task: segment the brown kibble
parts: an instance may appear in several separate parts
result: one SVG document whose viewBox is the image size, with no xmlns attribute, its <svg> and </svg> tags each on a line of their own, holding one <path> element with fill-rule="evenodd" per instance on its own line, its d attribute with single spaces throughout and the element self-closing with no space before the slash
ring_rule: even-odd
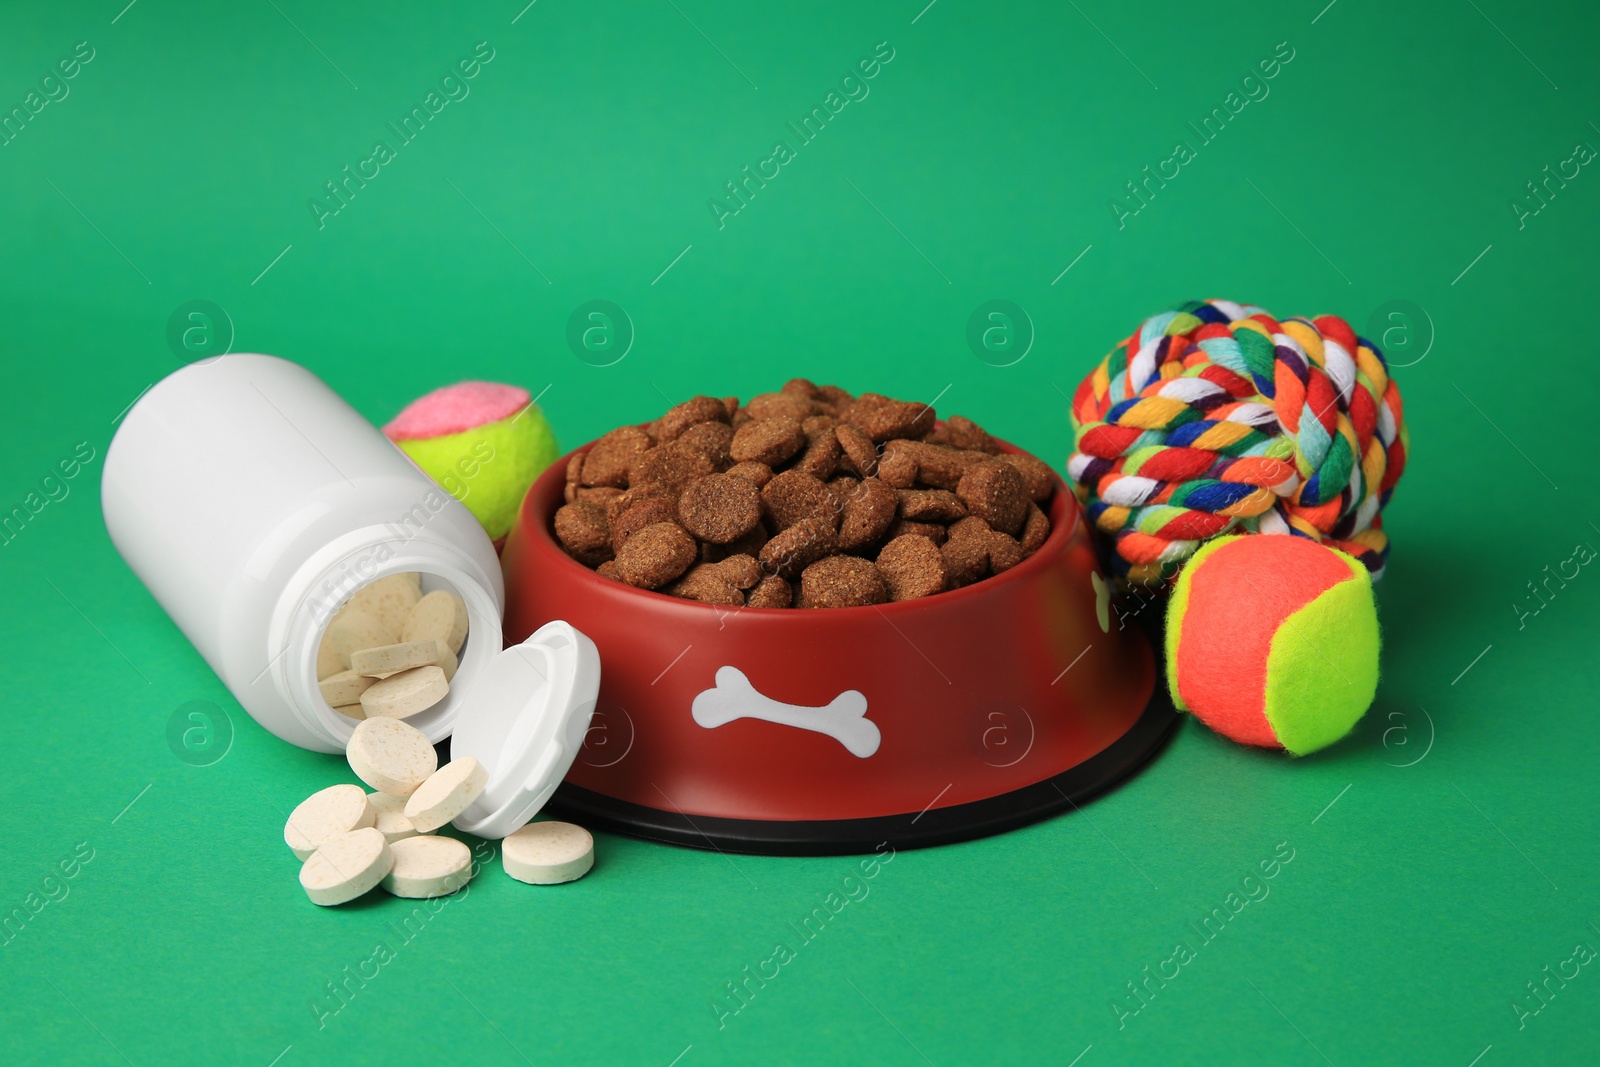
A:
<svg viewBox="0 0 1600 1067">
<path fill-rule="evenodd" d="M 1022 478 L 1030 500 L 1036 503 L 1041 503 L 1049 499 L 1053 492 L 1055 484 L 1054 474 L 1050 466 L 1043 461 L 1028 453 L 1001 453 L 996 457 L 1017 469 Z"/>
<path fill-rule="evenodd" d="M 685 447 L 681 441 L 674 441 L 654 447 L 635 456 L 629 465 L 629 486 L 634 487 L 649 484 L 657 484 L 673 489 L 680 489 L 697 478 L 715 472 L 714 464 L 703 450 L 693 447 Z"/>
<path fill-rule="evenodd" d="M 987 575 L 989 560 L 986 540 L 974 539 L 959 539 L 951 536 L 940 549 L 946 571 L 948 587 L 959 588 L 977 581 Z"/>
<path fill-rule="evenodd" d="M 623 488 L 628 485 L 629 464 L 635 456 L 653 446 L 650 437 L 642 428 L 635 426 L 624 426 L 611 431 L 600 438 L 587 450 L 581 468 L 581 484 L 585 486 L 606 486 Z"/>
<path fill-rule="evenodd" d="M 988 574 L 997 574 L 1019 563 L 1027 554 L 1016 539 L 994 530 L 986 521 L 977 516 L 970 516 L 950 526 L 948 541 L 944 547 L 947 565 L 950 569 L 952 586 L 956 584 L 958 565 L 966 574 L 968 565 L 978 570 L 978 578 Z M 981 567 L 977 561 L 982 558 Z"/>
<path fill-rule="evenodd" d="M 656 588 L 682 575 L 695 561 L 698 551 L 694 538 L 678 524 L 671 522 L 659 522 L 646 527 L 629 537 L 615 558 L 618 576 L 628 584 L 643 588 Z"/>
<path fill-rule="evenodd" d="M 847 475 L 839 475 L 827 481 L 827 486 L 832 496 L 835 506 L 841 513 L 846 503 L 855 492 L 860 483 L 860 479 Z"/>
<path fill-rule="evenodd" d="M 722 575 L 715 564 L 698 564 L 693 567 L 679 580 L 665 587 L 663 591 L 673 596 L 702 602 L 735 606 L 744 606 L 745 596 Z"/>
<path fill-rule="evenodd" d="M 898 446 L 908 443 L 898 440 L 893 440 L 887 443 L 877 465 L 877 477 L 893 487 L 900 489 L 910 489 L 916 485 L 919 473 L 918 465 L 910 453 Z"/>
<path fill-rule="evenodd" d="M 964 416 L 952 416 L 944 422 L 944 442 L 957 449 L 972 450 L 994 455 L 1001 453 L 1002 449 L 998 442 L 980 426 Z"/>
<path fill-rule="evenodd" d="M 854 403 L 855 399 L 854 395 L 836 385 L 822 385 L 817 388 L 817 399 L 842 409 Z"/>
<path fill-rule="evenodd" d="M 613 507 L 623 508 L 648 499 L 660 499 L 674 504 L 682 488 L 659 482 L 653 483 L 648 482 L 631 485 L 624 490 L 623 494 L 614 501 Z"/>
<path fill-rule="evenodd" d="M 615 428 L 566 462 L 563 505 L 551 520 L 563 549 L 604 577 L 706 603 L 760 607 L 829 607 L 916 599 L 1005 572 L 1041 548 L 1052 532 L 1046 509 L 1060 479 L 1047 464 L 1026 453 L 1013 453 L 969 418 L 938 419 L 931 406 L 794 378 L 776 392 L 757 394 L 742 407 L 738 397 L 695 396 L 647 424 Z"/>
<path fill-rule="evenodd" d="M 610 538 L 604 508 L 595 502 L 579 500 L 565 505 L 557 510 L 554 517 L 554 527 L 557 538 L 570 555 L 592 568 L 611 556 Z"/>
<path fill-rule="evenodd" d="M 750 589 L 761 581 L 764 575 L 759 563 L 753 555 L 740 553 L 730 556 L 714 564 L 721 576 L 736 588 L 743 590 Z"/>
<path fill-rule="evenodd" d="M 1029 498 L 1021 476 L 1015 467 L 996 459 L 972 466 L 963 476 L 955 492 L 971 514 L 984 519 L 993 528 L 1008 535 L 1017 533 L 1026 517 Z"/>
<path fill-rule="evenodd" d="M 907 535 L 922 536 L 932 541 L 935 545 L 942 546 L 948 538 L 948 531 L 946 526 L 937 523 L 896 520 L 883 535 L 888 541 Z"/>
<path fill-rule="evenodd" d="M 840 516 L 832 495 L 824 482 L 814 476 L 800 471 L 791 470 L 776 474 L 761 491 L 763 511 L 773 529 L 782 531 L 802 521 L 813 519 L 825 521 L 832 527 L 838 527 Z"/>
<path fill-rule="evenodd" d="M 989 541 L 993 533 L 987 522 L 976 516 L 969 516 L 949 526 L 947 542 L 940 548 L 946 567 L 948 583 L 952 589 L 969 584 L 987 576 L 989 567 Z"/>
<path fill-rule="evenodd" d="M 735 462 L 753 461 L 776 467 L 794 457 L 808 442 L 799 420 L 788 416 L 759 418 L 745 424 L 735 432 L 729 451 Z"/>
<path fill-rule="evenodd" d="M 842 419 L 859 429 L 875 443 L 897 438 L 921 438 L 933 429 L 935 422 L 935 411 L 930 405 L 896 400 L 874 393 L 861 394 Z"/>
<path fill-rule="evenodd" d="M 1020 543 L 1025 557 L 1032 554 L 1042 546 L 1049 536 L 1051 525 L 1047 516 L 1036 504 L 1030 503 L 1020 539 Z"/>
<path fill-rule="evenodd" d="M 618 511 L 610 524 L 612 552 L 619 552 L 628 539 L 643 528 L 662 522 L 677 522 L 677 506 L 668 498 L 661 495 L 639 497 L 635 502 Z"/>
<path fill-rule="evenodd" d="M 760 550 L 759 559 L 764 569 L 788 580 L 796 579 L 810 564 L 834 553 L 838 547 L 837 536 L 831 524 L 823 519 L 806 519 L 787 528 L 775 536 Z"/>
<path fill-rule="evenodd" d="M 752 483 L 758 488 L 764 487 L 773 477 L 773 470 L 765 464 L 753 461 L 738 462 L 727 469 L 726 473 L 731 476 L 742 478 Z"/>
<path fill-rule="evenodd" d="M 793 590 L 789 583 L 774 574 L 762 579 L 747 595 L 746 606 L 760 608 L 790 608 L 793 602 Z"/>
<path fill-rule="evenodd" d="M 576 492 L 581 483 L 581 473 L 586 457 L 584 453 L 575 453 L 568 461 L 565 478 L 564 501 L 569 504 L 576 499 Z"/>
<path fill-rule="evenodd" d="M 904 490 L 899 490 L 900 516 L 909 521 L 952 522 L 966 516 L 967 508 L 956 494 L 944 489 L 918 490 Z"/>
<path fill-rule="evenodd" d="M 707 562 L 720 562 L 738 554 L 756 556 L 770 539 L 764 527 L 758 524 L 748 534 L 726 545 L 719 545 L 708 543 L 702 544 L 701 559 Z"/>
<path fill-rule="evenodd" d="M 997 532 L 992 532 L 987 545 L 991 573 L 997 575 L 1019 564 L 1026 556 L 1021 546 L 1013 537 Z"/>
<path fill-rule="evenodd" d="M 860 482 L 845 502 L 840 523 L 839 545 L 842 552 L 859 552 L 878 542 L 896 519 L 900 499 L 894 489 L 879 479 L 869 478 Z"/>
<path fill-rule="evenodd" d="M 835 425 L 835 436 L 850 464 L 854 466 L 857 473 L 864 477 L 877 477 L 879 458 L 876 446 L 862 431 L 846 423 L 840 422 Z"/>
<path fill-rule="evenodd" d="M 919 441 L 891 442 L 891 446 L 903 451 L 916 462 L 919 482 L 927 486 L 951 490 L 956 489 L 963 474 L 974 464 L 985 461 L 988 457 L 983 453 L 975 451 L 964 451 Z"/>
<path fill-rule="evenodd" d="M 676 439 L 692 426 L 709 421 L 727 422 L 730 416 L 722 400 L 706 396 L 697 396 L 672 408 L 661 417 L 658 439 L 662 444 Z"/>
<path fill-rule="evenodd" d="M 821 425 L 822 417 L 818 416 L 808 420 L 802 425 L 807 437 L 807 446 L 791 469 L 810 474 L 820 479 L 829 479 L 838 467 L 842 454 L 842 449 L 829 419 L 827 425 Z"/>
<path fill-rule="evenodd" d="M 724 471 L 733 464 L 730 449 L 734 429 L 724 422 L 708 421 L 689 426 L 674 442 L 681 449 L 702 451 L 716 471 Z"/>
<path fill-rule="evenodd" d="M 787 392 L 764 393 L 752 397 L 746 405 L 746 409 L 755 420 L 764 420 L 783 417 L 792 418 L 798 422 L 816 414 L 816 404 L 808 397 L 800 396 Z"/>
<path fill-rule="evenodd" d="M 969 538 L 986 539 L 992 528 L 985 520 L 977 516 L 970 515 L 953 523 L 948 528 L 949 534 L 952 539 L 964 539 Z"/>
<path fill-rule="evenodd" d="M 625 489 L 623 493 L 606 503 L 608 522 L 614 529 L 621 514 L 635 505 L 650 500 L 659 500 L 675 510 L 679 490 L 657 484 L 648 484 Z"/>
<path fill-rule="evenodd" d="M 898 537 L 885 544 L 875 563 L 885 581 L 891 601 L 902 601 L 928 596 L 944 590 L 946 583 L 945 561 L 938 545 L 928 538 L 912 534 Z"/>
<path fill-rule="evenodd" d="M 835 555 L 820 560 L 805 568 L 801 576 L 800 603 L 804 608 L 819 608 L 861 606 L 885 603 L 889 596 L 884 577 L 871 561 L 848 555 Z"/>
<path fill-rule="evenodd" d="M 686 487 L 678 502 L 678 516 L 682 526 L 701 540 L 717 544 L 727 544 L 744 536 L 757 526 L 761 518 L 761 492 L 750 481 L 725 474 L 711 474 L 696 480 Z"/>
<path fill-rule="evenodd" d="M 624 490 L 608 486 L 599 487 L 579 487 L 576 492 L 576 499 L 590 501 L 607 508 L 610 502 L 622 496 Z"/>
</svg>

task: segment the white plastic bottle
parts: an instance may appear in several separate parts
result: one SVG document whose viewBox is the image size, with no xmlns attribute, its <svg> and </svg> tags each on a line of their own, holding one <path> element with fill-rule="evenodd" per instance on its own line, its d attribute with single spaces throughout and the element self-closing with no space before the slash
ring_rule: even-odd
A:
<svg viewBox="0 0 1600 1067">
<path fill-rule="evenodd" d="M 421 572 L 423 590 L 452 589 L 468 606 L 469 632 L 449 697 L 409 721 L 435 742 L 451 733 L 463 696 L 502 649 L 503 577 L 492 543 L 476 519 L 308 369 L 265 354 L 235 354 L 185 366 L 151 388 L 126 415 L 105 456 L 101 501 L 107 529 L 123 557 L 248 712 L 270 732 L 299 747 L 341 753 L 356 723 L 327 706 L 317 687 L 316 652 L 323 630 L 343 601 L 364 584 L 391 573 Z"/>
</svg>

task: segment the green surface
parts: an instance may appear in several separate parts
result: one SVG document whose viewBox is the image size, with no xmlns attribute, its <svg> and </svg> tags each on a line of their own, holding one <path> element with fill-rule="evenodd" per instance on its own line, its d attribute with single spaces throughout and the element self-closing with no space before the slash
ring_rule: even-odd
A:
<svg viewBox="0 0 1600 1067">
<path fill-rule="evenodd" d="M 1600 988 L 1596 863 L 1596 506 L 1582 488 L 1597 394 L 1585 337 L 1596 302 L 1600 179 L 1573 147 L 1600 145 L 1594 17 L 1577 4 L 1529 9 L 1497 0 L 1443 4 L 1036 5 L 1008 11 L 957 0 L 872 4 L 565 3 L 335 5 L 111 3 L 8 7 L 0 40 L 0 104 L 11 109 L 82 40 L 94 55 L 0 153 L 5 218 L 2 504 L 56 495 L 0 553 L 8 771 L 0 780 L 0 906 L 46 900 L 0 955 L 0 1026 L 7 1063 L 644 1063 L 1470 1064 L 1594 1062 Z M 97 482 L 116 416 L 175 365 L 167 320 L 191 299 L 224 307 L 242 349 L 305 362 L 376 421 L 427 389 L 467 375 L 527 384 L 570 445 L 696 392 L 751 394 L 794 375 L 934 400 L 1058 462 L 1070 447 L 1064 393 L 1146 315 L 1195 296 L 1228 296 L 1285 314 L 1339 312 L 1362 328 L 1386 303 L 1407 302 L 1381 329 L 1404 390 L 1416 450 L 1387 519 L 1395 547 L 1379 594 L 1386 638 L 1378 703 L 1348 741 L 1300 762 L 1233 746 L 1190 723 L 1149 772 L 1077 814 L 992 840 L 897 856 L 722 1029 L 710 1004 L 857 869 L 851 859 L 728 858 L 603 836 L 594 874 L 560 890 L 519 886 L 494 870 L 399 942 L 403 905 L 383 897 L 335 913 L 307 905 L 279 836 L 284 810 L 346 773 L 339 759 L 293 750 L 250 722 L 115 554 L 98 517 Z M 885 40 L 893 61 L 721 229 L 708 203 Z M 494 58 L 323 227 L 308 204 L 485 40 Z M 212 701 L 232 716 L 232 750 L 202 768 L 175 759 L 166 724 L 187 701 Z M 1037 335 L 1028 352 L 977 358 L 965 339 L 972 310 L 993 299 L 1024 308 Z M 1294 56 L 1210 144 L 1189 130 L 1286 41 Z M 594 299 L 623 307 L 636 335 L 620 362 L 602 330 L 574 355 L 567 320 Z M 1193 155 L 1146 207 L 1119 220 L 1109 202 L 1185 138 Z M 400 947 L 321 1028 L 310 1004 L 383 941 Z M 1577 175 L 1521 220 L 1511 204 L 1548 165 Z M 1547 966 L 1575 974 L 1521 1021 L 1513 1007 Z M 1126 987 L 1148 968 L 1176 973 L 1137 1014 Z M 1208 944 L 1192 928 L 1232 895 L 1241 909 Z M 42 482 L 83 441 L 95 458 L 69 482 Z"/>
</svg>

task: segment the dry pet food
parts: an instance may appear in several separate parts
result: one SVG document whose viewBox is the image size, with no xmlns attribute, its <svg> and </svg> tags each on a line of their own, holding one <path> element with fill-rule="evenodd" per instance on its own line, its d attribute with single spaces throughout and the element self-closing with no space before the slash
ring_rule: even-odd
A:
<svg viewBox="0 0 1600 1067">
<path fill-rule="evenodd" d="M 764 608 L 865 606 L 930 596 L 1005 572 L 1036 552 L 1049 537 L 1048 504 L 1058 480 L 1048 465 L 1030 454 L 1007 450 L 980 426 L 959 415 L 940 420 L 930 405 L 869 393 L 859 396 L 797 378 L 742 405 L 736 398 L 693 397 L 648 424 L 614 429 L 568 463 L 565 502 L 554 515 L 554 535 L 571 557 L 610 579 L 703 603 Z M 329 654 L 351 668 L 354 638 L 341 633 Z"/>
</svg>

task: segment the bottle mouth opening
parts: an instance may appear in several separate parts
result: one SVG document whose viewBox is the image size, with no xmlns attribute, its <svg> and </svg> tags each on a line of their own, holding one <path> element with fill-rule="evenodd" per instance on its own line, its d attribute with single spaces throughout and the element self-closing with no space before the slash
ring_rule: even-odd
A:
<svg viewBox="0 0 1600 1067">
<path fill-rule="evenodd" d="M 435 744 L 450 735 L 470 681 L 482 672 L 502 647 L 501 605 L 489 580 L 450 546 L 432 542 L 422 547 L 412 542 L 402 545 L 367 545 L 322 567 L 293 608 L 286 626 L 279 647 L 268 649 L 269 659 L 275 664 L 281 689 L 294 713 L 316 736 L 342 751 L 359 721 L 335 710 L 323 697 L 317 679 L 318 648 L 325 632 L 340 608 L 360 589 L 380 579 L 397 574 L 418 573 L 423 595 L 440 589 L 458 595 L 467 607 L 468 630 L 447 695 L 433 706 L 405 719 Z M 370 558 L 377 549 L 387 549 L 381 562 Z"/>
</svg>

